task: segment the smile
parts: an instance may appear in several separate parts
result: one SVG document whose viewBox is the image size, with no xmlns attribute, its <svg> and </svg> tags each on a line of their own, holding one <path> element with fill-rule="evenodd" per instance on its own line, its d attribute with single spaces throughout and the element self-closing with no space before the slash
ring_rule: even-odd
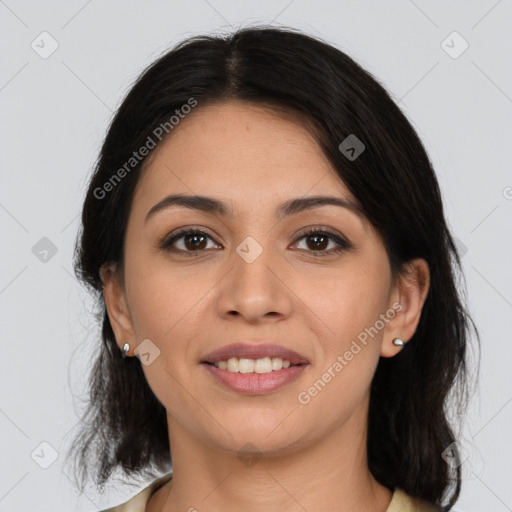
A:
<svg viewBox="0 0 512 512">
<path fill-rule="evenodd" d="M 309 364 L 291 364 L 289 361 L 278 358 L 264 358 L 255 360 L 240 358 L 231 358 L 226 361 L 219 361 L 215 363 L 202 363 L 202 365 L 219 383 L 233 391 L 243 394 L 262 394 L 275 391 L 292 382 L 298 378 Z"/>
</svg>

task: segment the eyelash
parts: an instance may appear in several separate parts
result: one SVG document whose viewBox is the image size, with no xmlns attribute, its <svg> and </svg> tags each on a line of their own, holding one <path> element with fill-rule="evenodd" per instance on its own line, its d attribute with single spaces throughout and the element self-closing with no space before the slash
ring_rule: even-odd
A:
<svg viewBox="0 0 512 512">
<path fill-rule="evenodd" d="M 306 251 L 315 254 L 315 257 L 323 257 L 339 253 L 340 252 L 352 248 L 351 244 L 326 228 L 321 227 L 310 229 L 300 235 L 296 242 L 315 235 L 322 235 L 327 237 L 338 244 L 338 247 L 329 251 L 325 250 L 318 251 L 308 250 Z M 170 247 L 177 241 L 187 235 L 204 235 L 212 240 L 219 245 L 217 241 L 207 233 L 198 229 L 182 228 L 171 236 L 166 238 L 158 244 L 160 248 L 169 252 L 181 253 L 187 256 L 193 256 L 200 252 L 205 252 L 206 249 L 191 251 L 178 249 Z"/>
</svg>

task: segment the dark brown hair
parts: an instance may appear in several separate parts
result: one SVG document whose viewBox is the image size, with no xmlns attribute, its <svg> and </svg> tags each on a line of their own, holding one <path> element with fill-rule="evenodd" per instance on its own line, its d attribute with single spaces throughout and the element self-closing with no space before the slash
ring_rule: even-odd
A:
<svg viewBox="0 0 512 512">
<path fill-rule="evenodd" d="M 380 359 L 371 387 L 367 445 L 369 470 L 380 483 L 390 489 L 400 487 L 413 496 L 451 508 L 461 491 L 460 467 L 448 466 L 441 453 L 457 439 L 447 416 L 449 405 L 456 416 L 462 418 L 468 402 L 467 354 L 470 326 L 479 335 L 462 302 L 462 285 L 457 279 L 460 268 L 459 255 L 445 220 L 439 186 L 429 158 L 415 130 L 381 84 L 346 54 L 323 41 L 290 29 L 251 26 L 226 36 L 199 36 L 186 39 L 149 66 L 137 80 L 116 113 L 107 134 L 86 194 L 75 258 L 76 275 L 95 293 L 102 322 L 102 340 L 90 373 L 89 403 L 71 450 L 83 483 L 93 468 L 96 485 L 101 489 L 118 467 L 128 476 L 154 476 L 172 467 L 165 410 L 148 385 L 137 358 L 122 359 L 104 304 L 99 269 L 108 261 L 122 265 L 126 224 L 144 158 L 115 182 L 111 180 L 156 130 L 193 97 L 199 106 L 231 99 L 271 106 L 302 116 L 318 129 L 320 145 L 348 189 L 359 201 L 366 216 L 383 238 L 393 273 L 403 272 L 405 263 L 414 258 L 424 258 L 430 266 L 430 287 L 416 333 L 396 357 Z M 348 160 L 338 147 L 352 133 L 365 144 L 365 150 L 355 160 Z M 110 179 L 109 193 L 98 193 Z"/>
</svg>

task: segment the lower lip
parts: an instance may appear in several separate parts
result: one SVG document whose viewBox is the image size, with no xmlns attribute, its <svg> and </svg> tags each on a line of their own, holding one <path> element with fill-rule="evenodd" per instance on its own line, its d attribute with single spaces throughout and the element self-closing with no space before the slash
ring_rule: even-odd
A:
<svg viewBox="0 0 512 512">
<path fill-rule="evenodd" d="M 202 363 L 206 370 L 228 388 L 242 394 L 262 394 L 274 391 L 297 379 L 308 365 L 303 364 L 262 374 L 254 373 L 237 373 L 226 370 L 222 370 L 213 365 Z"/>
</svg>

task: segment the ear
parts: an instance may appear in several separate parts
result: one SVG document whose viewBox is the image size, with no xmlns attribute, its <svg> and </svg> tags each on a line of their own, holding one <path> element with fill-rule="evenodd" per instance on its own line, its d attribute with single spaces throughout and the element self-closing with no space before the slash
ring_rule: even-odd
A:
<svg viewBox="0 0 512 512">
<path fill-rule="evenodd" d="M 392 290 L 390 304 L 390 309 L 393 304 L 400 304 L 401 308 L 391 320 L 387 323 L 381 348 L 381 357 L 393 357 L 402 349 L 392 343 L 395 338 L 400 338 L 406 343 L 414 335 L 421 316 L 422 309 L 428 293 L 430 284 L 430 273 L 428 264 L 422 257 L 408 261 L 406 265 L 405 272 L 398 276 Z"/>
<path fill-rule="evenodd" d="M 135 339 L 134 330 L 124 288 L 123 280 L 115 264 L 108 264 L 101 267 L 100 271 L 100 275 L 103 285 L 103 296 L 111 325 L 115 335 L 116 341 L 120 350 L 127 341 L 130 345 L 132 352 L 135 347 Z M 127 355 L 131 355 L 129 351 Z"/>
</svg>

